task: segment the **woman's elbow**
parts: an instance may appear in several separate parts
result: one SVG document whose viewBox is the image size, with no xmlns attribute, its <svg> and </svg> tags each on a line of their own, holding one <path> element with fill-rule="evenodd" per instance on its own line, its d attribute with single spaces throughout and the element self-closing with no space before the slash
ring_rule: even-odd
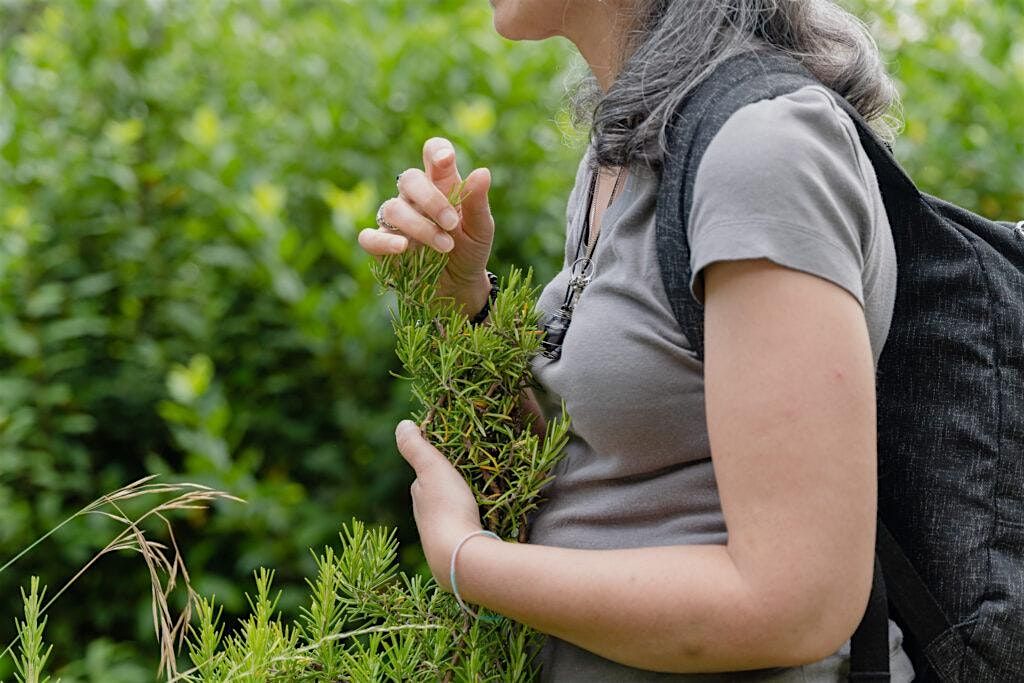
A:
<svg viewBox="0 0 1024 683">
<path fill-rule="evenodd" d="M 847 583 L 842 586 L 818 581 L 817 585 L 791 586 L 783 590 L 748 591 L 744 596 L 745 608 L 737 607 L 730 619 L 731 627 L 719 624 L 700 627 L 691 623 L 680 632 L 680 638 L 664 641 L 643 667 L 668 672 L 685 673 L 797 667 L 821 661 L 836 653 L 851 636 L 863 616 L 870 591 L 870 578 L 866 586 Z"/>
<path fill-rule="evenodd" d="M 773 665 L 791 667 L 809 664 L 820 661 L 836 653 L 850 638 L 859 624 L 865 612 L 870 594 L 871 582 L 869 578 L 866 583 L 858 581 L 856 586 L 849 583 L 818 592 L 795 614 L 788 621 L 788 634 L 780 633 L 775 650 L 783 660 Z"/>
</svg>

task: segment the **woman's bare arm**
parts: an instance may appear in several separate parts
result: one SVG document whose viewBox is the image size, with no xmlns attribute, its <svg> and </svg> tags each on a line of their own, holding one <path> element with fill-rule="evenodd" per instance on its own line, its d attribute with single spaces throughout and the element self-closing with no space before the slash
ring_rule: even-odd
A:
<svg viewBox="0 0 1024 683">
<path fill-rule="evenodd" d="M 597 551 L 510 544 L 479 537 L 468 542 L 458 557 L 458 581 L 463 597 L 612 660 L 638 668 L 676 672 L 721 671 L 793 665 L 819 660 L 838 649 L 856 627 L 866 604 L 872 573 L 876 496 L 874 367 L 862 308 L 852 295 L 832 283 L 761 259 L 715 263 L 706 270 L 705 386 L 710 444 L 729 536 L 728 546 L 683 546 Z"/>
</svg>

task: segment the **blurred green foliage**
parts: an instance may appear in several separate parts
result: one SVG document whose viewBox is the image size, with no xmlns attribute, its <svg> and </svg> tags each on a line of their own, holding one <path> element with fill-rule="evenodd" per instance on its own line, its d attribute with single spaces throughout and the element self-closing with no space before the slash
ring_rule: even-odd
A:
<svg viewBox="0 0 1024 683">
<path fill-rule="evenodd" d="M 0 556 L 9 556 L 99 494 L 151 472 L 223 488 L 249 501 L 180 519 L 179 539 L 199 590 L 238 611 L 254 567 L 275 566 L 278 585 L 295 584 L 315 568 L 306 548 L 330 543 L 351 516 L 400 526 L 404 548 L 415 548 L 406 490 L 411 475 L 394 454 L 393 426 L 409 410 L 407 388 L 388 376 L 397 366 L 388 318 L 355 236 L 394 189 L 394 174 L 421 163 L 421 143 L 435 134 L 454 139 L 463 170 L 486 164 L 495 172 L 492 205 L 499 227 L 494 265 L 530 265 L 544 282 L 561 259 L 565 202 L 581 147 L 563 139 L 567 117 L 560 111 L 567 43 L 511 44 L 494 34 L 487 2 L 458 0 L 208 0 L 0 0 Z M 903 90 L 907 126 L 896 150 L 924 188 L 999 219 L 1024 218 L 1024 8 L 1019 0 L 856 1 L 891 62 Z M 139 664 L 155 658 L 146 572 L 136 557 L 106 558 L 53 607 L 48 628 L 56 665 L 79 659 L 62 673 L 64 680 L 138 681 Z M 74 524 L 0 578 L 0 640 L 13 638 L 19 583 L 35 573 L 54 591 L 110 537 L 113 527 L 94 518 Z M 300 587 L 281 598 L 284 610 L 296 608 Z"/>
<path fill-rule="evenodd" d="M 848 4 L 866 19 L 890 65 L 903 97 L 905 127 L 895 152 L 922 189 L 996 219 L 1019 221 L 1024 217 L 1024 2 L 1017 0 L 853 0 Z"/>
<path fill-rule="evenodd" d="M 281 586 L 313 572 L 309 547 L 331 543 L 351 516 L 401 526 L 407 546 L 416 547 L 406 491 L 411 475 L 394 452 L 393 426 L 408 413 L 407 388 L 390 380 L 397 368 L 390 322 L 355 235 L 393 191 L 396 172 L 421 164 L 422 143 L 433 134 L 451 136 L 465 173 L 475 164 L 494 166 L 493 210 L 501 217 L 497 262 L 528 260 L 545 278 L 552 274 L 576 158 L 553 121 L 562 91 L 558 70 L 566 49 L 506 43 L 490 29 L 490 9 L 485 2 L 147 2 L 98 0 L 90 2 L 3 2 L 0 20 L 0 550 L 9 556 L 98 494 L 154 471 L 224 489 L 249 501 L 190 516 L 177 527 L 198 590 L 239 611 L 256 566 L 274 566 Z M 106 559 L 54 607 L 48 629 L 56 663 L 82 654 L 86 643 L 103 633 L 156 653 L 149 618 L 148 578 L 138 557 Z M 111 526 L 77 523 L 0 577 L 0 614 L 19 614 L 17 583 L 33 572 L 54 590 L 110 538 Z M 280 606 L 294 608 L 302 591 L 287 591 Z M 13 634 L 13 618 L 0 621 L 0 640 Z"/>
</svg>

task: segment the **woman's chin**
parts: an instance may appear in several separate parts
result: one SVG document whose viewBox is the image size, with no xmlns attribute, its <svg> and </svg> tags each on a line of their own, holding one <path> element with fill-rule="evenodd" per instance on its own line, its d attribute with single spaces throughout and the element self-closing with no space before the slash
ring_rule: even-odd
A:
<svg viewBox="0 0 1024 683">
<path fill-rule="evenodd" d="M 509 40 L 521 40 L 525 38 L 517 32 L 515 26 L 509 26 L 507 22 L 503 22 L 497 14 L 494 17 L 493 23 L 495 31 L 501 36 Z"/>
<path fill-rule="evenodd" d="M 493 25 L 496 32 L 504 38 L 515 41 L 541 41 L 557 34 L 552 31 L 541 32 L 534 27 L 525 26 L 520 22 L 503 17 L 500 12 L 495 12 L 493 19 Z M 502 0 L 498 0 L 499 6 Z"/>
<path fill-rule="evenodd" d="M 502 10 L 503 0 L 491 0 L 492 7 L 495 8 L 493 15 L 493 25 L 496 32 L 506 39 L 515 40 L 519 39 L 516 30 L 515 22 L 510 20 Z"/>
<path fill-rule="evenodd" d="M 552 30 L 544 30 L 543 23 L 537 21 L 536 8 L 529 7 L 530 3 L 513 0 L 489 0 L 490 4 L 493 9 L 493 25 L 496 32 L 503 37 L 510 40 L 542 40 L 555 34 Z"/>
</svg>

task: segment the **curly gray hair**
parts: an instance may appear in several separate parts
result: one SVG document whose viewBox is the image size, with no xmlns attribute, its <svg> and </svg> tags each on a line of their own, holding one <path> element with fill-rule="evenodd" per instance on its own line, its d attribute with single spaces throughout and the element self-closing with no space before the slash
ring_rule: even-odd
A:
<svg viewBox="0 0 1024 683">
<path fill-rule="evenodd" d="M 572 88 L 568 98 L 574 124 L 589 127 L 595 151 L 591 161 L 597 166 L 628 166 L 635 170 L 658 169 L 665 152 L 665 128 L 678 103 L 724 60 L 755 45 L 768 45 L 800 60 L 818 79 L 850 101 L 865 118 L 887 133 L 892 130 L 883 118 L 898 100 L 896 90 L 882 62 L 877 46 L 861 21 L 829 0 L 639 0 L 625 22 L 632 28 L 623 35 L 619 58 L 622 67 L 606 94 L 590 74 Z"/>
</svg>

